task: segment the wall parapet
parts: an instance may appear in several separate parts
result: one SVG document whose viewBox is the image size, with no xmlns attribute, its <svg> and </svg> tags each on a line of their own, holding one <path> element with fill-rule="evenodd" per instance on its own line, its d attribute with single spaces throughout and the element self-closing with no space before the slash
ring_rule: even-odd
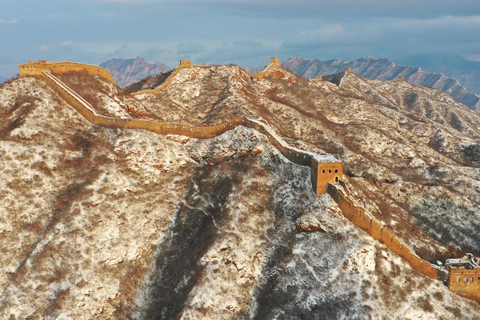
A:
<svg viewBox="0 0 480 320">
<path fill-rule="evenodd" d="M 148 90 L 143 90 L 136 92 L 131 93 L 131 95 L 136 96 L 134 95 L 150 94 L 154 94 L 158 93 L 166 88 L 173 80 L 176 75 L 179 71 L 180 69 L 196 67 L 203 68 L 209 68 L 209 66 L 191 64 L 191 60 L 180 60 L 180 64 L 175 68 L 173 69 L 171 73 L 163 83 L 155 88 L 151 90 L 147 89 Z"/>
<path fill-rule="evenodd" d="M 366 232 L 376 240 L 386 245 L 394 253 L 408 262 L 416 270 L 428 277 L 434 279 L 438 279 L 438 267 L 419 257 L 412 248 L 396 235 L 393 231 L 386 227 L 384 223 L 377 219 L 368 211 L 355 201 L 348 190 L 336 185 L 329 183 L 327 186 L 327 192 L 337 203 L 346 218 Z M 340 181 L 340 185 L 346 185 L 344 181 Z"/>
<path fill-rule="evenodd" d="M 208 125 L 194 126 L 186 124 L 177 124 L 147 119 L 112 118 L 98 113 L 94 107 L 60 80 L 53 75 L 48 71 L 43 71 L 40 78 L 49 83 L 63 99 L 74 108 L 86 119 L 93 124 L 112 128 L 133 129 L 142 129 L 151 131 L 160 134 L 176 134 L 201 139 L 212 138 L 231 130 L 238 126 L 245 126 L 256 130 L 265 135 L 270 143 L 278 149 L 286 159 L 298 165 L 306 166 L 311 168 L 311 173 L 312 187 L 317 195 L 326 192 L 326 184 L 329 182 L 336 182 L 341 178 L 343 173 L 341 161 L 331 155 L 319 155 L 289 146 L 285 141 L 276 134 L 270 126 L 261 120 L 251 119 L 241 117 L 237 117 L 229 121 L 214 125 Z M 329 170 L 335 170 L 335 180 L 333 175 L 324 173 Z"/>
<path fill-rule="evenodd" d="M 266 76 L 270 71 L 272 67 L 280 65 L 278 57 L 272 57 L 269 64 L 261 71 L 259 72 L 254 72 L 252 76 L 253 80 L 258 81 L 262 80 L 264 76 Z"/>
<path fill-rule="evenodd" d="M 25 77 L 29 76 L 38 78 L 41 77 L 43 72 L 46 71 L 56 74 L 61 74 L 74 72 L 78 73 L 99 75 L 101 77 L 114 83 L 116 83 L 112 76 L 107 70 L 97 66 L 78 63 L 72 62 L 48 62 L 44 60 L 40 60 L 38 61 L 29 61 L 25 64 L 19 64 L 19 73 L 20 77 Z"/>
</svg>

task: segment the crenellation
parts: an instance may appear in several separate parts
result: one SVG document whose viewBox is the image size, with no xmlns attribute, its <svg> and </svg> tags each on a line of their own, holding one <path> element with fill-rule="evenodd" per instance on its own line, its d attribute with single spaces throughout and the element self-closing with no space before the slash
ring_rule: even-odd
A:
<svg viewBox="0 0 480 320">
<path fill-rule="evenodd" d="M 267 65 L 263 70 L 259 72 L 255 72 L 252 74 L 252 78 L 254 81 L 258 81 L 262 80 L 264 76 L 265 76 L 269 73 L 271 68 L 275 66 L 279 66 L 280 65 L 278 57 L 272 57 L 270 60 L 270 64 Z"/>
<path fill-rule="evenodd" d="M 40 60 L 38 61 L 28 61 L 27 64 L 19 64 L 19 73 L 20 77 L 31 77 L 42 78 L 42 71 L 47 71 L 56 74 L 61 74 L 75 72 L 85 74 L 94 74 L 99 76 L 114 83 L 116 82 L 108 71 L 102 68 L 96 66 L 83 64 L 72 62 L 48 62 L 44 60 Z"/>
</svg>

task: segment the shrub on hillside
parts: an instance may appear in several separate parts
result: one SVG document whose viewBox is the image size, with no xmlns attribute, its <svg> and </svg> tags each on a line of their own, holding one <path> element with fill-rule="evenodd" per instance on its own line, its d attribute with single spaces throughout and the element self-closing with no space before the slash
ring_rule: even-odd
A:
<svg viewBox="0 0 480 320">
<path fill-rule="evenodd" d="M 462 151 L 465 157 L 472 160 L 474 162 L 478 162 L 480 159 L 480 144 L 475 144 L 471 145 L 466 145 L 462 146 Z"/>
</svg>

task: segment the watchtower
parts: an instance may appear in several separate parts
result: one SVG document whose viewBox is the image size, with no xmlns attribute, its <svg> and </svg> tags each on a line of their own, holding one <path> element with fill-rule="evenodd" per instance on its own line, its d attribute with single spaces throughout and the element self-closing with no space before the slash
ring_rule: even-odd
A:
<svg viewBox="0 0 480 320">
<path fill-rule="evenodd" d="M 342 163 L 339 159 L 332 155 L 323 154 L 321 155 L 316 155 L 312 158 L 311 171 L 312 187 L 313 185 L 314 190 L 317 195 L 326 193 L 328 183 L 338 183 L 343 177 L 343 168 Z"/>
<path fill-rule="evenodd" d="M 446 263 L 446 267 L 449 272 L 447 279 L 447 284 L 450 290 L 458 295 L 475 301 L 480 302 L 480 267 L 475 260 L 472 254 L 469 253 L 468 255 L 460 259 L 447 259 Z"/>
<path fill-rule="evenodd" d="M 180 60 L 180 64 L 179 67 L 182 68 L 188 68 L 192 67 L 191 60 Z"/>
<path fill-rule="evenodd" d="M 279 58 L 277 57 L 271 57 L 271 62 L 269 62 L 275 66 L 279 66 L 280 65 L 279 60 Z"/>
</svg>

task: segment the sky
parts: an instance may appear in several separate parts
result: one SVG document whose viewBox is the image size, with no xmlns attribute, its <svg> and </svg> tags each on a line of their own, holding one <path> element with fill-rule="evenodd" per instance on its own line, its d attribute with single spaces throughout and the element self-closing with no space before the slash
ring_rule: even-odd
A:
<svg viewBox="0 0 480 320">
<path fill-rule="evenodd" d="M 0 77 L 8 78 L 18 73 L 18 64 L 29 60 L 72 61 L 97 65 L 112 58 L 133 58 L 140 56 L 149 62 L 160 61 L 172 68 L 182 59 L 190 59 L 197 64 L 236 64 L 242 67 L 263 68 L 274 55 L 284 61 L 291 57 L 352 60 L 369 55 L 379 58 L 403 59 L 410 56 L 436 54 L 456 54 L 472 60 L 480 60 L 480 0 L 474 0 L 296 0 L 41 0 L 5 0 L 0 2 Z"/>
</svg>

